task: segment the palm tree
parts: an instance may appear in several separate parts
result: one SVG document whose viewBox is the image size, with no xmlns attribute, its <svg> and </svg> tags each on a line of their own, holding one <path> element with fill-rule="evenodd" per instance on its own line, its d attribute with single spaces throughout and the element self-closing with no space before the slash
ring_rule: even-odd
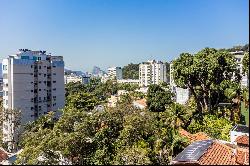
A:
<svg viewBox="0 0 250 166">
<path fill-rule="evenodd" d="M 166 122 L 164 122 L 168 124 L 172 127 L 176 129 L 179 129 L 181 127 L 185 127 L 185 125 L 188 120 L 189 115 L 186 109 L 183 105 L 177 103 L 173 103 L 163 114 L 166 114 L 161 116 L 166 116 Z"/>
</svg>

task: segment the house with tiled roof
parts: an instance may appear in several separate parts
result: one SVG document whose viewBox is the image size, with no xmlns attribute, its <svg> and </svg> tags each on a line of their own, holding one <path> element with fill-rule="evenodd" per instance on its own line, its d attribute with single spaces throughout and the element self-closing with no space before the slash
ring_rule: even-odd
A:
<svg viewBox="0 0 250 166">
<path fill-rule="evenodd" d="M 245 125 L 237 125 L 239 124 L 236 125 L 231 129 L 230 134 L 230 140 L 232 144 L 237 144 L 237 141 L 236 141 L 238 137 L 238 141 L 242 141 L 240 140 L 245 139 L 245 142 L 248 142 L 248 138 L 246 137 L 249 137 L 249 127 Z M 243 137 L 240 137 L 241 136 Z"/>
<path fill-rule="evenodd" d="M 183 129 L 180 129 L 179 132 L 181 136 L 188 138 L 188 139 L 191 143 L 197 141 L 205 140 L 209 139 L 209 136 L 203 132 L 199 132 L 194 134 L 192 134 Z"/>
<path fill-rule="evenodd" d="M 233 148 L 232 146 L 228 146 L 225 142 L 218 140 L 203 140 L 201 141 L 196 141 L 191 144 L 187 147 L 171 161 L 170 165 L 184 165 L 182 164 L 189 165 L 221 165 L 248 165 L 249 163 L 249 147 L 248 149 L 238 148 L 239 147 Z"/>
<path fill-rule="evenodd" d="M 8 153 L 3 150 L 0 149 L 0 163 L 5 160 L 9 158 Z"/>
<path fill-rule="evenodd" d="M 242 136 L 238 136 L 235 141 L 236 142 L 238 146 L 245 147 L 249 147 L 249 136 L 245 135 L 240 135 Z"/>
<path fill-rule="evenodd" d="M 134 108 L 135 107 L 141 109 L 142 109 L 146 108 L 147 104 L 146 103 L 146 99 L 144 98 L 139 100 L 133 101 Z"/>
<path fill-rule="evenodd" d="M 249 165 L 249 130 L 248 126 L 240 125 L 235 125 L 230 132 L 230 142 L 221 140 L 217 140 L 197 138 L 194 137 L 195 134 L 191 134 L 184 130 L 183 129 L 178 132 L 182 135 L 186 137 L 190 140 L 191 144 L 187 147 L 171 161 L 171 165 L 180 165 L 184 164 L 193 165 L 193 164 L 198 165 Z"/>
</svg>

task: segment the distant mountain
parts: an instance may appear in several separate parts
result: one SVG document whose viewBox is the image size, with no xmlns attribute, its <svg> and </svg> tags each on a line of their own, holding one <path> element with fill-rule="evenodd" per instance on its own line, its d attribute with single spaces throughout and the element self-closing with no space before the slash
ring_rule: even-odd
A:
<svg viewBox="0 0 250 166">
<path fill-rule="evenodd" d="M 85 75 L 85 73 L 81 71 L 75 71 L 68 69 L 65 68 L 64 70 L 65 74 L 68 74 L 73 73 L 79 76 L 81 75 Z"/>
<path fill-rule="evenodd" d="M 106 73 L 98 67 L 96 66 L 94 66 L 92 72 L 93 75 L 102 75 Z"/>
</svg>

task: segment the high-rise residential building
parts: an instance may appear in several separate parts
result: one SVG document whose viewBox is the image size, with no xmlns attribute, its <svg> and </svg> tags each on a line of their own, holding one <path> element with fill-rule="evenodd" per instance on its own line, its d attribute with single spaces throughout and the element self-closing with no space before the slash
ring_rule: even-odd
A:
<svg viewBox="0 0 250 166">
<path fill-rule="evenodd" d="M 175 99 L 174 97 L 175 102 L 179 103 L 180 104 L 185 104 L 188 100 L 190 95 L 189 90 L 190 89 L 186 89 L 178 87 L 177 86 L 174 81 L 173 76 L 173 65 L 174 64 L 170 63 L 170 88 L 173 94 L 174 92 L 175 96 Z"/>
<path fill-rule="evenodd" d="M 139 85 L 142 87 L 146 87 L 150 85 L 151 84 L 158 84 L 161 82 L 165 82 L 167 81 L 166 74 L 166 66 L 163 62 L 154 60 L 150 61 L 144 62 L 139 65 L 139 81 L 140 79 Z"/>
<path fill-rule="evenodd" d="M 120 67 L 109 67 L 108 70 L 108 77 L 111 79 L 115 79 L 119 80 L 122 79 L 122 68 Z"/>
<path fill-rule="evenodd" d="M 237 64 L 237 68 L 240 72 L 241 76 L 241 85 L 247 87 L 248 87 L 248 83 L 249 81 L 247 75 L 244 75 L 243 72 L 243 66 L 242 62 L 244 57 L 244 52 L 242 51 L 234 51 L 236 52 L 231 52 L 231 54 L 235 56 L 235 59 Z"/>
<path fill-rule="evenodd" d="M 19 49 L 19 52 L 17 54 L 8 56 L 8 58 L 4 59 L 2 63 L 3 75 L 3 110 L 4 114 L 9 115 L 3 122 L 3 142 L 8 143 L 9 150 L 13 150 L 15 144 L 18 140 L 18 131 L 22 131 L 22 127 L 17 131 L 15 130 L 16 126 L 11 119 L 13 117 L 11 113 L 9 116 L 10 110 L 20 110 L 21 114 L 20 115 L 21 120 L 20 122 L 21 126 L 27 123 L 35 120 L 41 116 L 51 111 L 55 112 L 56 117 L 60 116 L 60 112 L 57 110 L 64 107 L 65 103 L 64 69 L 64 62 L 62 56 L 51 56 L 51 54 L 46 54 L 46 51 L 33 51 L 26 49 Z"/>
</svg>

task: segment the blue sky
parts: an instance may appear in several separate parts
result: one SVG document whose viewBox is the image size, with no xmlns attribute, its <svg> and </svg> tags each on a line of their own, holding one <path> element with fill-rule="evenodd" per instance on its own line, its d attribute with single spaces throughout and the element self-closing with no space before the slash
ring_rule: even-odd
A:
<svg viewBox="0 0 250 166">
<path fill-rule="evenodd" d="M 216 48 L 231 47 L 239 44 L 243 45 L 249 42 L 249 0 L 0 0 L 0 59 L 5 58 L 7 55 L 16 53 L 19 48 L 25 48 L 37 50 L 46 50 L 55 55 L 60 55 L 64 56 L 66 67 L 75 70 L 90 71 L 95 65 L 105 69 L 109 66 L 123 66 L 131 62 L 138 63 L 151 59 L 156 59 L 164 61 L 170 61 L 183 52 L 187 52 L 194 53 L 205 47 L 212 47 Z"/>
</svg>

